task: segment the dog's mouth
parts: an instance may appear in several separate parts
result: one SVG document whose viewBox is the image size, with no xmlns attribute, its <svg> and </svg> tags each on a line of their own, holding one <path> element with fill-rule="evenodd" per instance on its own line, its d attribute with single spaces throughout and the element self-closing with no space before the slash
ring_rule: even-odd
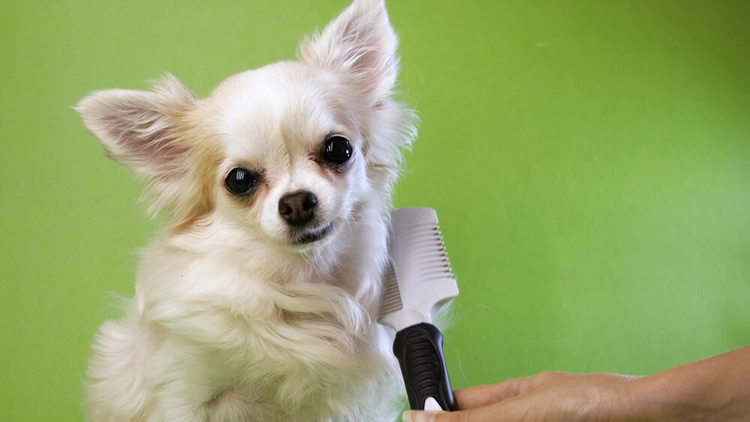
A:
<svg viewBox="0 0 750 422">
<path fill-rule="evenodd" d="M 293 238 L 293 241 L 298 245 L 303 245 L 312 243 L 323 239 L 333 231 L 334 226 L 333 221 L 325 226 L 320 228 L 312 229 L 301 233 Z"/>
</svg>

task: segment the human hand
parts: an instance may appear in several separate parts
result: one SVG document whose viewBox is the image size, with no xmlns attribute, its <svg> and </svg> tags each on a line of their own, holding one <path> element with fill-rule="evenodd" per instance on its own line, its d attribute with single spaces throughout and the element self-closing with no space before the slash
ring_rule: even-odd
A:
<svg viewBox="0 0 750 422">
<path fill-rule="evenodd" d="M 616 416 L 624 420 L 631 414 L 631 386 L 638 377 L 609 374 L 593 374 L 587 375 L 556 372 L 544 372 L 535 376 L 508 380 L 495 385 L 478 386 L 456 391 L 454 397 L 459 411 L 451 412 L 405 412 L 403 422 L 480 422 L 491 421 L 495 422 L 510 421 L 518 422 L 531 421 L 593 421 L 612 420 Z"/>
</svg>

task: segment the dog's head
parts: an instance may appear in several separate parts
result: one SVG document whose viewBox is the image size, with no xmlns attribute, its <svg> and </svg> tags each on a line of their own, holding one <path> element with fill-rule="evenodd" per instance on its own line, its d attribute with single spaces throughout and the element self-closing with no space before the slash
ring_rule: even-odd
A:
<svg viewBox="0 0 750 422">
<path fill-rule="evenodd" d="M 235 75 L 222 82 L 207 99 L 198 100 L 171 75 L 156 83 L 152 92 L 117 90 L 97 92 L 81 101 L 77 108 L 87 128 L 101 141 L 111 157 L 147 180 L 155 210 L 167 209 L 173 231 L 192 230 L 199 226 L 224 225 L 249 237 L 299 249 L 323 243 L 356 219 L 366 206 L 382 208 L 374 211 L 384 212 L 401 156 L 400 149 L 407 146 L 413 138 L 412 113 L 392 98 L 398 67 L 395 54 L 397 39 L 390 26 L 382 0 L 357 0 L 318 35 L 301 43 L 297 62 L 281 62 Z"/>
</svg>

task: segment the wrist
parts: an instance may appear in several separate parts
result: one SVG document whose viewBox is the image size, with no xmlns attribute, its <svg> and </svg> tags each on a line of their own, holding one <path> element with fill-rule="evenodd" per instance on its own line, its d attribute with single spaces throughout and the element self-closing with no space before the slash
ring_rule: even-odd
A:
<svg viewBox="0 0 750 422">
<path fill-rule="evenodd" d="M 614 396 L 608 401 L 611 405 L 607 408 L 600 409 L 594 420 L 601 420 L 603 415 L 605 420 L 617 421 L 669 421 L 673 419 L 665 419 L 659 409 L 654 403 L 650 392 L 651 384 L 647 377 L 619 375 L 614 375 L 616 382 L 609 390 Z"/>
<path fill-rule="evenodd" d="M 671 387 L 660 374 L 653 375 L 636 378 L 629 383 L 628 393 L 627 397 L 629 402 L 627 407 L 630 411 L 629 417 L 633 420 L 646 421 L 662 421 L 667 422 L 680 420 L 678 413 L 677 408 Z"/>
<path fill-rule="evenodd" d="M 638 417 L 643 420 L 668 421 L 703 420 L 746 421 L 750 412 L 750 349 L 748 347 L 700 361 L 690 363 L 637 379 L 632 386 L 631 396 L 634 403 L 633 408 L 638 411 Z"/>
<path fill-rule="evenodd" d="M 685 421 L 686 412 L 682 412 L 672 396 L 672 392 L 661 377 L 649 376 L 642 377 L 606 374 L 605 383 L 595 386 L 598 391 L 605 391 L 609 394 L 599 396 L 599 400 L 586 412 L 584 420 L 598 421 L 603 420 L 628 422 L 633 421 L 643 422 L 648 421 L 660 422 Z"/>
<path fill-rule="evenodd" d="M 696 380 L 686 380 L 681 377 L 674 377 L 673 373 L 663 372 L 640 378 L 634 382 L 631 396 L 633 401 L 634 416 L 637 420 L 652 421 L 662 421 L 709 420 L 714 408 L 709 397 L 701 396 L 695 389 Z"/>
</svg>

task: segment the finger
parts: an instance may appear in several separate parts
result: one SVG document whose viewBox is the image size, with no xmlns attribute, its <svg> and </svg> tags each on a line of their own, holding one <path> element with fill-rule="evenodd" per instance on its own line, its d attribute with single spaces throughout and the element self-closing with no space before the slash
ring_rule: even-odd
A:
<svg viewBox="0 0 750 422">
<path fill-rule="evenodd" d="M 517 396 L 523 392 L 528 381 L 528 378 L 516 378 L 504 381 L 498 384 L 476 386 L 454 391 L 454 397 L 458 409 L 471 409 L 486 406 L 495 403 Z"/>
<path fill-rule="evenodd" d="M 489 422 L 514 421 L 518 419 L 504 411 L 504 407 L 499 403 L 494 405 L 481 407 L 472 409 L 449 412 L 408 411 L 403 414 L 403 422 Z"/>
<path fill-rule="evenodd" d="M 402 414 L 402 422 L 434 422 L 435 417 L 438 412 L 426 411 L 407 411 Z M 444 413 L 443 411 L 439 413 Z"/>
<path fill-rule="evenodd" d="M 469 409 L 484 406 L 495 402 L 495 393 L 496 385 L 480 385 L 454 391 L 454 399 L 458 409 Z"/>
</svg>

